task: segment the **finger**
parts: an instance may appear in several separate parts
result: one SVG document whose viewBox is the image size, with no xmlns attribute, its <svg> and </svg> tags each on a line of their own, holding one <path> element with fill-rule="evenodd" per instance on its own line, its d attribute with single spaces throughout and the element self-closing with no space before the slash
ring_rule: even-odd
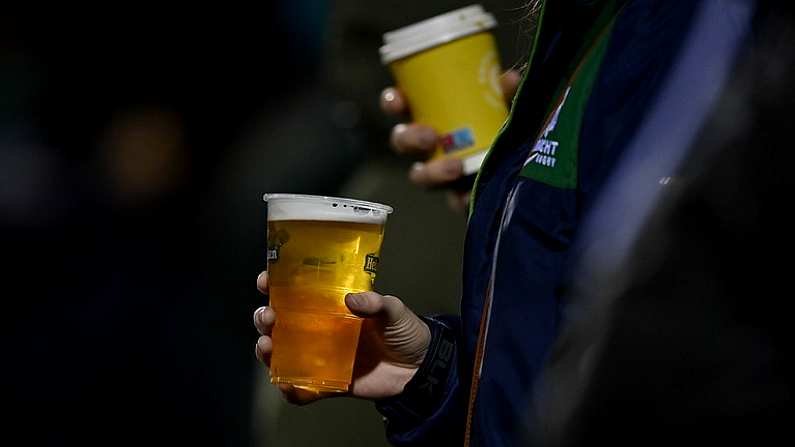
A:
<svg viewBox="0 0 795 447">
<path fill-rule="evenodd" d="M 288 402 L 295 405 L 304 405 L 326 397 L 331 397 L 337 395 L 343 395 L 340 393 L 326 393 L 297 388 L 291 385 L 285 384 L 281 384 L 278 386 L 282 394 L 283 398 Z"/>
<path fill-rule="evenodd" d="M 449 208 L 457 212 L 462 212 L 466 210 L 469 204 L 470 192 L 468 191 L 463 192 L 455 191 L 449 191 L 447 194 L 447 200 Z"/>
<path fill-rule="evenodd" d="M 365 318 L 372 318 L 374 317 L 383 318 L 388 322 L 392 322 L 400 320 L 405 312 L 406 308 L 402 301 L 396 297 L 388 295 L 383 296 L 375 292 L 348 293 L 345 299 L 346 306 L 356 315 Z"/>
<path fill-rule="evenodd" d="M 258 275 L 257 280 L 257 287 L 260 292 L 264 294 L 268 294 L 268 275 L 267 271 L 263 271 Z"/>
<path fill-rule="evenodd" d="M 463 176 L 463 164 L 461 160 L 456 158 L 442 158 L 422 163 L 415 163 L 412 167 L 409 173 L 409 177 L 410 181 L 418 185 L 426 187 L 437 187 L 442 186 L 458 179 Z"/>
<path fill-rule="evenodd" d="M 387 115 L 398 116 L 408 113 L 408 106 L 402 93 L 396 87 L 388 87 L 383 90 L 380 97 L 380 107 Z"/>
<path fill-rule="evenodd" d="M 272 329 L 275 322 L 276 317 L 275 313 L 272 308 L 265 306 L 257 309 L 254 314 L 254 324 L 258 332 L 262 335 L 270 335 Z"/>
<path fill-rule="evenodd" d="M 272 350 L 272 339 L 268 336 L 261 336 L 257 341 L 255 348 L 255 354 L 257 359 L 261 362 L 270 367 L 270 362 Z"/>
<path fill-rule="evenodd" d="M 508 70 L 500 76 L 500 83 L 505 99 L 509 101 L 513 98 L 518 88 L 519 83 L 521 79 L 520 73 L 516 70 Z"/>
<path fill-rule="evenodd" d="M 402 154 L 427 154 L 435 149 L 438 140 L 438 136 L 432 128 L 420 124 L 412 123 L 410 124 L 397 124 L 392 130 L 390 141 L 391 145 L 395 152 Z"/>
</svg>

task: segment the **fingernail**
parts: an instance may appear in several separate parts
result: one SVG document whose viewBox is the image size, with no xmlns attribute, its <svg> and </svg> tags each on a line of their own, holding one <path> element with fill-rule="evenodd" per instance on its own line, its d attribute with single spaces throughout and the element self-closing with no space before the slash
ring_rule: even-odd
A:
<svg viewBox="0 0 795 447">
<path fill-rule="evenodd" d="M 260 308 L 258 313 L 257 314 L 257 320 L 260 325 L 265 325 L 264 316 L 265 313 L 268 308 L 269 307 L 265 306 Z"/>
<path fill-rule="evenodd" d="M 349 298 L 347 298 L 350 304 L 358 307 L 359 306 L 363 304 L 363 298 L 362 294 L 356 293 L 350 293 L 346 296 Z"/>
<path fill-rule="evenodd" d="M 383 98 L 385 102 L 389 103 L 395 100 L 396 96 L 394 90 L 390 89 L 387 89 L 384 93 Z"/>
<path fill-rule="evenodd" d="M 411 182 L 419 184 L 424 176 L 425 165 L 420 162 L 415 162 L 411 167 L 408 173 L 408 178 Z"/>
</svg>

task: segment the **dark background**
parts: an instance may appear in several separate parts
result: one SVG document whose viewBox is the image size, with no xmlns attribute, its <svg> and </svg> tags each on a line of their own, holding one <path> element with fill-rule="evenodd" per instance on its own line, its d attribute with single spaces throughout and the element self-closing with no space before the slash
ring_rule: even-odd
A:
<svg viewBox="0 0 795 447">
<path fill-rule="evenodd" d="M 400 296 L 420 313 L 457 311 L 464 217 L 447 210 L 443 193 L 418 191 L 404 177 L 410 163 L 391 154 L 386 143 L 392 122 L 377 110 L 378 92 L 392 82 L 376 51 L 384 32 L 470 3 L 466 2 L 285 0 L 248 7 L 218 4 L 166 7 L 131 3 L 8 11 L 0 14 L 0 232 L 3 236 L 3 400 L 8 409 L 8 440 L 21 435 L 25 445 L 161 444 L 236 445 L 385 445 L 380 418 L 367 402 L 338 399 L 300 408 L 286 406 L 268 383 L 266 370 L 255 363 L 252 311 L 265 302 L 253 285 L 264 265 L 264 192 L 290 192 L 348 196 L 387 203 L 397 208 L 388 225 L 378 289 Z M 529 42 L 520 1 L 483 1 L 502 25 L 496 32 L 505 67 L 520 63 Z"/>
</svg>

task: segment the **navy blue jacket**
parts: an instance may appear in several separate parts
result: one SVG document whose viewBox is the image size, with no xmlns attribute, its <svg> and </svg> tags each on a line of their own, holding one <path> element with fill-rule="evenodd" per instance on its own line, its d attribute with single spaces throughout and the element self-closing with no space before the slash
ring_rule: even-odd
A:
<svg viewBox="0 0 795 447">
<path fill-rule="evenodd" d="M 574 249 L 579 231 L 597 204 L 602 191 L 629 148 L 643 155 L 644 138 L 651 142 L 675 130 L 660 115 L 660 108 L 674 109 L 696 125 L 707 113 L 714 91 L 699 83 L 670 86 L 672 74 L 728 71 L 733 53 L 716 51 L 716 61 L 687 59 L 689 45 L 719 45 L 740 30 L 734 8 L 748 2 L 725 0 L 684 1 L 634 0 L 623 2 L 568 0 L 548 0 L 543 9 L 532 51 L 507 124 L 493 144 L 473 191 L 473 205 L 466 234 L 461 317 L 445 316 L 426 318 L 432 332 L 431 346 L 423 364 L 402 395 L 376 403 L 384 417 L 390 442 L 399 445 L 460 445 L 468 431 L 471 445 L 498 446 L 515 444 L 517 432 L 527 429 L 526 413 L 543 389 L 534 388 L 567 309 L 564 300 L 577 255 Z M 564 188 L 519 174 L 537 144 L 563 80 L 570 76 L 585 48 L 591 44 L 586 36 L 604 17 L 606 7 L 616 11 L 606 48 L 580 122 L 575 183 Z M 707 30 L 707 38 L 689 39 L 700 30 Z M 491 307 L 484 312 L 484 304 L 491 293 Z M 667 148 L 657 148 L 656 156 L 664 155 Z M 475 369 L 481 353 L 482 367 Z"/>
</svg>

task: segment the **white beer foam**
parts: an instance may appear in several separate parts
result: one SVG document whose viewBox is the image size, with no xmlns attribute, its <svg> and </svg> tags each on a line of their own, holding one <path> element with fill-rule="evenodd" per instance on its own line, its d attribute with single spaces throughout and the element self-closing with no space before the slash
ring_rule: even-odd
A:
<svg viewBox="0 0 795 447">
<path fill-rule="evenodd" d="M 296 220 L 329 221 L 376 224 L 385 224 L 388 214 L 392 212 L 392 207 L 375 203 L 342 198 L 285 194 L 265 194 L 264 199 L 268 205 L 268 220 L 273 221 Z"/>
</svg>

